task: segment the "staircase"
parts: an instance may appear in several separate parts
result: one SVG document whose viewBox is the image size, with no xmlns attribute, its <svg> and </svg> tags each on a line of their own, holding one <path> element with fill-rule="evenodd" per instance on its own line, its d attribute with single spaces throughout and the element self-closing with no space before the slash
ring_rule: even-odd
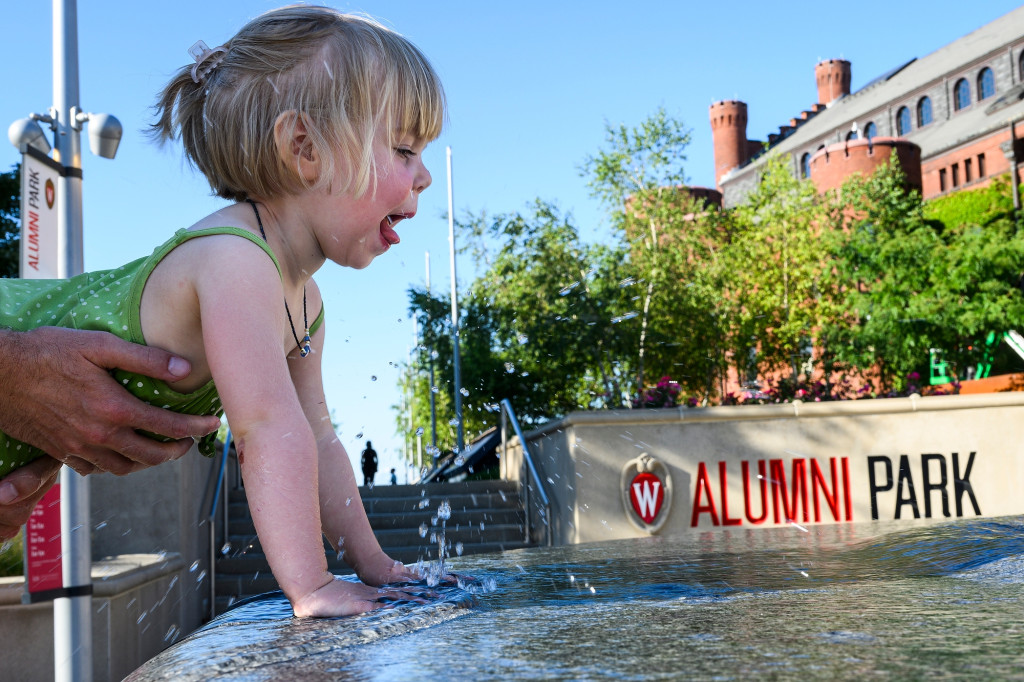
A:
<svg viewBox="0 0 1024 682">
<path fill-rule="evenodd" d="M 448 502 L 452 513 L 445 525 L 445 539 L 449 557 L 482 553 L 528 546 L 524 539 L 523 511 L 519 483 L 493 480 L 417 485 L 384 485 L 360 489 L 362 500 L 375 534 L 384 551 L 397 560 L 410 565 L 420 560 L 431 561 L 438 559 L 438 541 L 431 536 L 440 535 L 441 521 L 437 519 L 438 506 L 444 501 Z M 216 562 L 216 613 L 222 613 L 232 602 L 257 594 L 278 589 L 256 535 L 243 488 L 229 492 L 228 535 Z M 329 571 L 338 575 L 352 573 L 324 540 Z"/>
</svg>

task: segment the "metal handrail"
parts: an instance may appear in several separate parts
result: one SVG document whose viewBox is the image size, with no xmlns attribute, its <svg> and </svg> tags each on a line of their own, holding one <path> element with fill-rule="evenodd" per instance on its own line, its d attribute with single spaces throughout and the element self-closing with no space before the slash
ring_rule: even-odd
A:
<svg viewBox="0 0 1024 682">
<path fill-rule="evenodd" d="M 508 398 L 502 399 L 503 415 L 507 414 L 514 430 L 520 441 L 523 453 L 523 458 L 529 473 L 536 482 L 537 488 L 545 509 L 545 537 L 547 546 L 552 546 L 551 513 L 551 505 L 542 480 L 539 475 L 535 466 L 525 437 Z M 530 540 L 529 480 L 524 488 L 526 490 L 525 519 L 526 540 Z"/>
<path fill-rule="evenodd" d="M 210 591 L 210 606 L 208 611 L 212 620 L 216 615 L 216 530 L 215 517 L 219 504 L 222 490 L 225 485 L 225 474 L 232 437 L 230 427 L 227 431 L 222 452 L 220 465 L 209 514 L 207 518 L 210 536 L 210 564 L 209 569 Z M 228 533 L 227 505 L 225 502 L 223 524 L 226 538 Z"/>
</svg>

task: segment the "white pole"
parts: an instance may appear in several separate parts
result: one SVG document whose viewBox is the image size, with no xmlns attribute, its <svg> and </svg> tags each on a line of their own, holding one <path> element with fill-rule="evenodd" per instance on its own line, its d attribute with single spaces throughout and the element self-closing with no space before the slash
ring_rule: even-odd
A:
<svg viewBox="0 0 1024 682">
<path fill-rule="evenodd" d="M 452 150 L 450 146 L 446 148 L 447 155 L 448 197 L 448 215 L 450 252 L 451 308 L 454 378 L 454 399 L 455 415 L 457 422 L 457 444 L 459 453 L 464 453 L 464 433 L 462 407 L 459 329 L 459 322 L 457 298 L 456 253 L 454 227 L 454 213 L 452 167 Z"/>
<path fill-rule="evenodd" d="M 434 393 L 435 377 L 434 370 L 433 355 L 434 349 L 427 349 L 428 356 L 429 376 L 430 402 L 431 426 L 431 444 L 433 448 L 432 452 L 436 452 L 437 442 L 436 413 L 436 397 Z M 429 251 L 425 252 L 426 270 L 426 291 L 429 296 L 430 290 L 430 256 Z M 423 463 L 421 458 L 420 465 L 422 469 Z"/>
<path fill-rule="evenodd" d="M 93 679 L 91 613 L 91 556 L 88 481 L 66 466 L 61 469 L 61 536 L 63 585 L 68 594 L 54 601 L 54 649 L 55 681 L 60 682 L 89 682 Z M 70 171 L 58 181 L 58 231 L 62 235 L 64 255 L 59 276 L 63 278 L 76 276 L 84 271 L 83 242 L 81 152 L 79 125 L 73 118 L 79 104 L 79 86 L 76 0 L 53 0 L 53 88 L 57 130 L 55 137 L 56 159 Z"/>
</svg>

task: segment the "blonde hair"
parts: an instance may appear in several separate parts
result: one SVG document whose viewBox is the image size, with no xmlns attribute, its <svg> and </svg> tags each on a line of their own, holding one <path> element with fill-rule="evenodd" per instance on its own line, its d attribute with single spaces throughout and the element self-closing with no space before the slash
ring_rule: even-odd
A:
<svg viewBox="0 0 1024 682">
<path fill-rule="evenodd" d="M 189 162 L 205 174 L 215 195 L 238 201 L 254 196 L 269 198 L 308 188 L 351 192 L 358 197 L 370 189 L 377 172 L 372 146 L 379 135 L 392 148 L 398 135 L 410 135 L 426 143 L 439 137 L 445 118 L 445 97 L 439 78 L 423 54 L 407 39 L 367 17 L 342 14 L 331 8 L 300 5 L 272 10 L 250 21 L 227 43 L 223 59 L 196 84 L 191 65 L 182 68 L 159 95 L 151 135 L 161 143 L 180 137 Z M 309 182 L 279 154 L 274 129 L 280 116 L 293 112 L 285 120 L 289 137 L 300 120 L 306 129 L 308 145 L 321 161 L 321 172 L 314 182 Z M 334 157 L 339 149 L 348 168 L 335 168 Z"/>
</svg>

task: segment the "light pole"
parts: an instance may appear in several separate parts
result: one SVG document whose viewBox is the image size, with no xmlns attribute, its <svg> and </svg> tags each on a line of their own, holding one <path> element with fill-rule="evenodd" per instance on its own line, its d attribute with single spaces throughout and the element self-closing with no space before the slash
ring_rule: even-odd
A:
<svg viewBox="0 0 1024 682">
<path fill-rule="evenodd" d="M 454 378 L 454 404 L 457 433 L 457 445 L 460 456 L 464 451 L 464 429 L 462 407 L 462 393 L 460 351 L 459 318 L 457 297 L 456 252 L 454 225 L 453 186 L 452 171 L 452 148 L 447 146 L 448 206 L 449 240 L 450 246 L 451 300 L 451 312 Z"/>
<path fill-rule="evenodd" d="M 79 107 L 77 16 L 76 0 L 53 0 L 53 105 L 47 114 L 34 114 L 11 125 L 8 132 L 11 141 L 23 151 L 23 173 L 29 147 L 44 153 L 49 152 L 49 144 L 39 122 L 48 124 L 54 135 L 54 161 L 62 167 L 56 182 L 55 202 L 57 209 L 55 263 L 47 264 L 57 278 L 65 279 L 83 273 L 81 134 L 82 124 L 89 120 L 90 147 L 95 154 L 108 158 L 114 158 L 123 129 L 114 116 L 84 113 Z M 60 511 L 62 567 L 62 589 L 58 590 L 54 603 L 54 668 L 56 682 L 92 680 L 92 661 L 91 556 L 88 481 L 65 465 L 60 474 Z M 23 228 L 27 220 L 27 213 L 22 212 Z M 32 272 L 22 272 L 22 276 L 32 276 Z M 22 239 L 23 251 L 28 240 Z"/>
</svg>

